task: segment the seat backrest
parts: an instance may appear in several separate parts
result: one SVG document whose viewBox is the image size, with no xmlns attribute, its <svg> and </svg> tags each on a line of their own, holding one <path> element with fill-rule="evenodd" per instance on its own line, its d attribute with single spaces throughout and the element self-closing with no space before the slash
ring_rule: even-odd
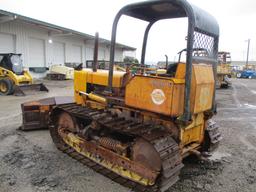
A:
<svg viewBox="0 0 256 192">
<path fill-rule="evenodd" d="M 165 72 L 171 76 L 171 77 L 175 77 L 176 72 L 178 64 L 179 63 L 171 63 L 173 64 L 169 64 L 167 68 L 167 72 Z"/>
</svg>

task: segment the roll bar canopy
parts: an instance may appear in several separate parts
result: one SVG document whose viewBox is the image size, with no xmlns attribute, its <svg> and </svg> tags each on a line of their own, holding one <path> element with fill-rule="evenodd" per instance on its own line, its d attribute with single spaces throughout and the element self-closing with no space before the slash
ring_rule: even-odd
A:
<svg viewBox="0 0 256 192">
<path fill-rule="evenodd" d="M 213 65 L 214 73 L 215 78 L 216 76 L 217 54 L 218 50 L 219 28 L 218 24 L 214 17 L 209 14 L 205 11 L 189 3 L 185 0 L 151 0 L 149 1 L 145 1 L 128 5 L 122 8 L 117 14 L 114 20 L 112 28 L 111 44 L 110 53 L 110 64 L 108 84 L 108 91 L 112 92 L 112 86 L 113 70 L 115 53 L 116 35 L 117 28 L 118 22 L 122 15 L 126 15 L 135 18 L 148 22 L 148 25 L 145 30 L 142 48 L 141 60 L 141 64 L 144 64 L 145 58 L 147 40 L 150 29 L 154 23 L 160 20 L 165 19 L 179 18 L 188 17 L 187 49 L 186 69 L 185 82 L 185 86 L 184 115 L 183 117 L 184 121 L 191 121 L 190 106 L 190 97 L 192 66 L 192 62 L 196 61 L 197 63 L 204 62 L 208 63 Z M 206 49 L 210 54 L 206 57 L 193 57 L 192 53 L 194 48 L 202 48 Z M 214 92 L 213 103 L 213 111 L 215 104 L 215 94 Z"/>
<path fill-rule="evenodd" d="M 218 24 L 214 17 L 210 15 L 205 11 L 191 4 L 184 0 L 153 0 L 151 1 L 147 1 L 128 5 L 121 9 L 120 11 L 124 15 L 130 16 L 135 18 L 149 22 L 152 22 L 164 19 L 176 18 L 189 17 L 194 17 L 194 27 L 215 35 L 219 35 L 219 29 Z"/>
</svg>

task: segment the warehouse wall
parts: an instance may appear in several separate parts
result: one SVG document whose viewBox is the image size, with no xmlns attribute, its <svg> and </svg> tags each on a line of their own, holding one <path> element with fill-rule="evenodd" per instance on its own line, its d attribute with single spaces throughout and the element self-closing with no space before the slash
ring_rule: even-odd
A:
<svg viewBox="0 0 256 192">
<path fill-rule="evenodd" d="M 98 55 L 98 59 L 100 60 L 104 60 L 109 61 L 110 57 L 110 46 L 108 45 L 102 44 L 104 45 L 99 45 Z M 86 60 L 93 60 L 94 46 L 94 42 L 90 41 L 86 41 L 85 46 L 86 52 L 85 50 L 86 56 Z M 122 61 L 123 59 L 123 50 L 120 48 L 116 48 L 115 57 L 115 61 Z"/>
<path fill-rule="evenodd" d="M 79 62 L 85 63 L 87 59 L 92 61 L 93 57 L 93 51 L 94 43 L 85 41 L 84 39 L 78 36 L 73 35 L 69 35 L 61 36 L 52 34 L 50 38 L 54 42 L 50 43 L 48 42 L 49 38 L 48 29 L 41 28 L 32 24 L 28 24 L 21 21 L 16 20 L 1 24 L 0 25 L 0 38 L 2 41 L 0 44 L 0 52 L 9 52 L 22 53 L 23 57 L 24 67 L 47 67 L 53 64 L 61 64 L 64 62 Z M 109 46 L 103 45 L 99 45 L 99 59 L 109 60 Z M 118 61 L 122 61 L 123 57 L 123 53 L 122 49 L 117 49 L 115 60 Z"/>
</svg>

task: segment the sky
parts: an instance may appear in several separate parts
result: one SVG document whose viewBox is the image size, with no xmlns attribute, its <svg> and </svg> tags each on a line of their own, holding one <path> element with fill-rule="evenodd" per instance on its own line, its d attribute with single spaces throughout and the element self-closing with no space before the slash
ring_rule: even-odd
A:
<svg viewBox="0 0 256 192">
<path fill-rule="evenodd" d="M 68 28 L 89 34 L 94 35 L 97 30 L 101 38 L 105 38 L 110 40 L 112 24 L 114 18 L 119 9 L 130 3 L 138 2 L 138 0 L 71 0 L 0 0 L 0 9 L 12 12 Z M 250 45 L 249 60 L 256 60 L 256 0 L 188 0 L 188 1 L 212 14 L 217 20 L 220 26 L 220 34 L 219 51 L 231 51 L 232 60 L 245 60 L 247 51 L 247 39 L 250 39 Z M 153 26 L 149 34 L 148 44 L 147 48 L 146 61 L 154 61 L 165 60 L 164 54 L 168 55 L 170 61 L 176 58 L 176 53 L 186 46 L 185 38 L 187 30 L 187 19 L 170 20 L 160 21 Z M 123 16 L 119 23 L 117 37 L 118 42 L 137 48 L 136 57 L 140 60 L 140 55 L 143 35 L 146 24 L 145 22 L 140 21 Z"/>
</svg>

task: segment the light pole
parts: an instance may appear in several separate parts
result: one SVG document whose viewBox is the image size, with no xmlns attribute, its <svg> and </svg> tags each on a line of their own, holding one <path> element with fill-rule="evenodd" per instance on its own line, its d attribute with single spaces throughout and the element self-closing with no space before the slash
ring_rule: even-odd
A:
<svg viewBox="0 0 256 192">
<path fill-rule="evenodd" d="M 249 54 L 250 44 L 250 39 L 246 40 L 248 41 L 247 53 L 246 64 L 246 69 L 248 65 Z"/>
</svg>

